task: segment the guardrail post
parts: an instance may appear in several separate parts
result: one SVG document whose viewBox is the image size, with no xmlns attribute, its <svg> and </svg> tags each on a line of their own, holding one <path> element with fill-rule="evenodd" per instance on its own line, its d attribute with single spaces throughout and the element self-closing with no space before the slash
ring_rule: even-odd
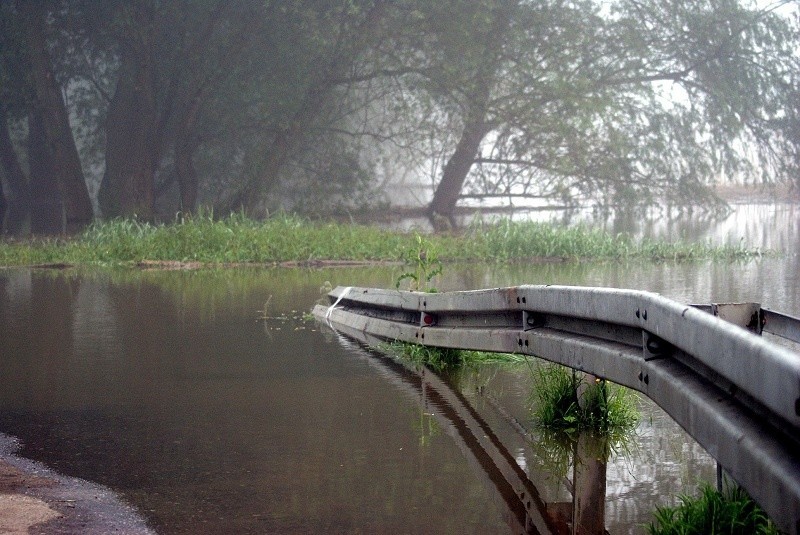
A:
<svg viewBox="0 0 800 535">
<path fill-rule="evenodd" d="M 713 315 L 731 323 L 738 325 L 760 335 L 762 331 L 764 323 L 760 303 L 733 303 L 717 304 L 715 303 L 711 305 Z"/>
<path fill-rule="evenodd" d="M 591 535 L 606 533 L 605 526 L 605 520 L 606 470 L 606 461 L 598 457 L 597 452 L 591 449 L 598 448 L 597 444 L 590 444 L 595 438 L 587 432 L 579 435 L 574 451 L 573 478 L 574 493 L 573 500 L 573 533 Z"/>
</svg>

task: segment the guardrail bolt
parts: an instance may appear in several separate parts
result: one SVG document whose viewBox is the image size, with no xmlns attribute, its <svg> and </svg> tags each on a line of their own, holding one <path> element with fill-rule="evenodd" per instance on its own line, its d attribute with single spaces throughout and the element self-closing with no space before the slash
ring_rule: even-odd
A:
<svg viewBox="0 0 800 535">
<path fill-rule="evenodd" d="M 545 319 L 544 315 L 523 311 L 523 329 L 528 330 L 539 327 L 543 327 L 545 324 Z"/>
<path fill-rule="evenodd" d="M 650 333 L 645 333 L 645 341 L 644 348 L 646 353 L 645 360 L 649 360 L 653 358 L 667 356 L 672 352 L 672 345 L 660 338 Z"/>
</svg>

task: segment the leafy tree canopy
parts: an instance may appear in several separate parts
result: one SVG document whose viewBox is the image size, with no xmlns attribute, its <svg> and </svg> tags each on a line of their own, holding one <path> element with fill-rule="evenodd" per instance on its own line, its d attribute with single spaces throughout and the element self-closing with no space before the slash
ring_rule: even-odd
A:
<svg viewBox="0 0 800 535">
<path fill-rule="evenodd" d="M 75 144 L 88 189 L 106 215 L 133 214 L 146 218 L 205 205 L 221 211 L 243 208 L 257 214 L 280 207 L 317 212 L 374 200 L 373 193 L 395 175 L 410 174 L 435 188 L 429 209 L 433 221 L 449 220 L 462 197 L 522 196 L 551 198 L 574 204 L 590 199 L 611 203 L 715 203 L 707 185 L 722 176 L 770 181 L 799 180 L 798 87 L 800 36 L 796 3 L 741 0 L 337 0 L 323 3 L 317 0 L 46 0 L 35 14 L 22 0 L 0 0 L 0 91 L 2 95 L 3 169 L 7 204 L 23 202 L 24 196 L 8 194 L 36 177 L 18 178 L 47 154 L 35 151 L 38 117 L 45 117 L 44 134 L 66 155 Z M 49 67 L 64 97 L 62 103 L 44 90 Z M 72 134 L 47 126 L 47 118 L 69 115 Z M 60 190 L 62 210 L 79 190 Z M 26 19 L 42 25 L 39 33 L 22 32 Z"/>
</svg>

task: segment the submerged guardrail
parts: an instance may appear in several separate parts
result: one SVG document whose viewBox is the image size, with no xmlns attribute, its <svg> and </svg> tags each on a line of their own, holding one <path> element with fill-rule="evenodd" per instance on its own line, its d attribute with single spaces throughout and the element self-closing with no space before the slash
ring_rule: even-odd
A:
<svg viewBox="0 0 800 535">
<path fill-rule="evenodd" d="M 332 327 L 385 340 L 398 340 L 430 346 L 523 354 L 538 357 L 592 374 L 640 391 L 660 406 L 719 462 L 720 466 L 759 503 L 783 532 L 800 534 L 800 354 L 757 335 L 764 330 L 800 344 L 800 320 L 750 304 L 693 306 L 679 303 L 653 293 L 618 289 L 557 286 L 521 286 L 506 288 L 436 294 L 353 287 L 337 288 L 328 295 L 332 305 L 315 307 L 314 315 Z"/>
</svg>

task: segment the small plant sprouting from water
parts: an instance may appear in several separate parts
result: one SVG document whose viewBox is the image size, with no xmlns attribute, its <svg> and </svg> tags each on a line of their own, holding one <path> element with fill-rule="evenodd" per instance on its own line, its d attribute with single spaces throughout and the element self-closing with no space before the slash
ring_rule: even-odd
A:
<svg viewBox="0 0 800 535">
<path fill-rule="evenodd" d="M 748 535 L 752 534 L 769 535 L 778 535 L 779 531 L 753 500 L 740 487 L 732 485 L 727 487 L 721 492 L 707 484 L 701 486 L 699 496 L 695 497 L 684 495 L 679 497 L 679 505 L 672 507 L 657 507 L 653 522 L 646 527 L 650 535 L 693 535 L 716 534 Z"/>
<path fill-rule="evenodd" d="M 436 288 L 431 286 L 431 282 L 435 277 L 443 272 L 443 266 L 438 256 L 438 252 L 432 241 L 416 234 L 416 247 L 408 249 L 404 256 L 404 261 L 412 270 L 401 274 L 396 281 L 396 288 L 400 288 L 401 283 L 405 280 L 409 280 L 409 290 L 433 293 L 437 292 Z"/>
<path fill-rule="evenodd" d="M 419 445 L 424 448 L 430 446 L 432 439 L 440 435 L 441 433 L 441 429 L 433 414 L 426 411 L 422 406 L 419 410 L 419 418 L 414 422 L 414 427 L 419 436 Z"/>
<path fill-rule="evenodd" d="M 548 364 L 537 368 L 533 373 L 533 386 L 531 401 L 534 408 L 534 419 L 539 426 L 546 429 L 563 431 L 570 434 L 582 431 L 588 431 L 601 435 L 608 435 L 631 430 L 636 426 L 639 418 L 636 395 L 629 389 L 598 379 L 591 384 L 586 384 L 583 374 L 556 364 Z"/>
</svg>

